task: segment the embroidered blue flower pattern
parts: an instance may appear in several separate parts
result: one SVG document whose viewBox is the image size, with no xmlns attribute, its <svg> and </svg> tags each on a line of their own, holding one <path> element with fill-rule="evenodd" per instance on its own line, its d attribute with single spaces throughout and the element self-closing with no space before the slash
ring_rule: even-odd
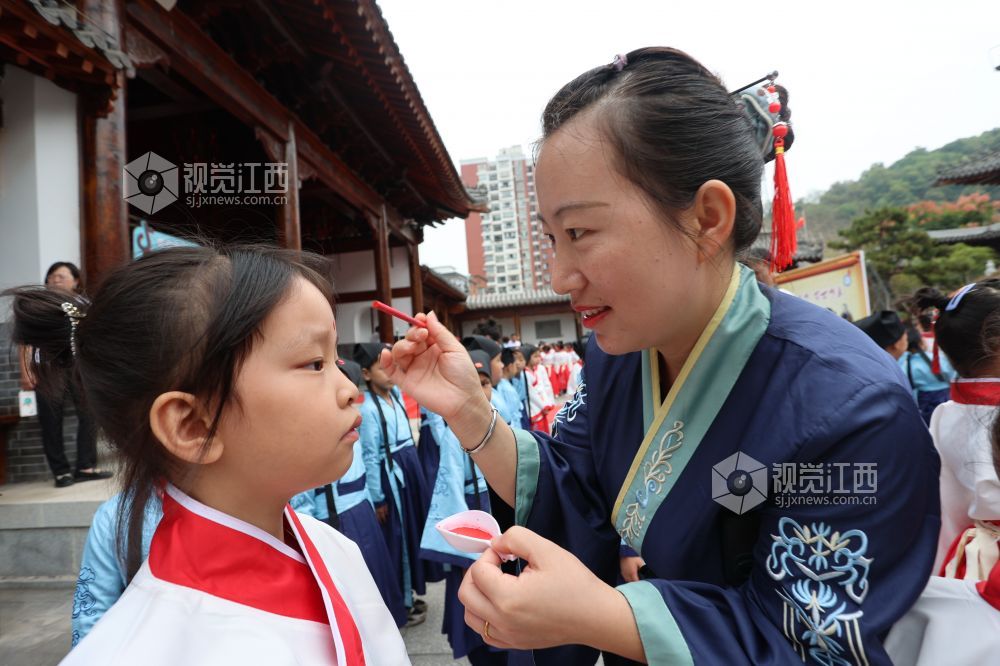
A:
<svg viewBox="0 0 1000 666">
<path fill-rule="evenodd" d="M 791 584 L 777 590 L 783 601 L 783 632 L 803 660 L 826 666 L 851 666 L 868 664 L 862 641 L 859 621 L 864 614 L 860 607 L 869 591 L 868 576 L 873 558 L 867 557 L 868 538 L 865 532 L 855 529 L 841 533 L 821 522 L 804 527 L 790 517 L 782 517 L 779 523 L 766 564 L 767 573 L 776 581 L 787 581 Z"/>
<path fill-rule="evenodd" d="M 90 584 L 96 580 L 95 572 L 89 567 L 84 566 L 81 570 L 75 590 L 74 594 L 73 603 L 72 618 L 77 618 L 81 615 L 92 616 L 98 612 L 93 608 L 97 602 L 96 598 L 90 590 Z"/>
</svg>

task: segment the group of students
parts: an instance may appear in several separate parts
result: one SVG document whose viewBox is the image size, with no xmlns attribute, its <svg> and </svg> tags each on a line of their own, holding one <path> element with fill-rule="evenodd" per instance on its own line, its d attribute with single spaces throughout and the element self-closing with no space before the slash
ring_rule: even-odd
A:
<svg viewBox="0 0 1000 666">
<path fill-rule="evenodd" d="M 922 288 L 910 302 L 915 324 L 906 326 L 894 311 L 878 312 L 855 323 L 896 359 L 927 422 L 940 459 L 941 526 L 933 574 L 921 598 L 890 633 L 886 646 L 896 664 L 987 663 L 1000 646 L 1000 489 L 1000 350 L 1000 280 L 986 280 L 968 285 L 949 296 L 930 288 Z"/>
<path fill-rule="evenodd" d="M 582 384 L 584 346 L 581 342 L 567 343 L 560 341 L 551 345 L 541 341 L 537 346 L 521 342 L 518 335 L 497 337 L 498 329 L 490 321 L 490 325 L 481 325 L 475 329 L 482 336 L 497 340 L 502 352 L 502 381 L 496 386 L 503 399 L 510 407 L 500 409 L 507 423 L 516 423 L 525 430 L 532 430 L 551 434 L 557 413 L 557 399 L 563 395 L 574 396 Z"/>
<path fill-rule="evenodd" d="M 568 344 L 560 341 L 551 345 L 544 343 L 540 343 L 540 355 L 542 364 L 548 372 L 552 390 L 556 397 L 569 393 L 573 394 L 570 390 L 571 377 L 580 360 L 580 356 L 577 351 L 580 345 Z"/>
</svg>

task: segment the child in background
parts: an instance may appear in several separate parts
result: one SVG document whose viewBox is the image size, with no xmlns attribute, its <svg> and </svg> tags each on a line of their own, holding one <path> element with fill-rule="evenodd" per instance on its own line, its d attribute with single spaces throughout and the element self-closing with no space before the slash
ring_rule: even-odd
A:
<svg viewBox="0 0 1000 666">
<path fill-rule="evenodd" d="M 519 427 L 525 430 L 530 430 L 530 421 L 529 416 L 530 408 L 530 404 L 528 396 L 528 381 L 525 369 L 527 365 L 525 352 L 535 348 L 529 345 L 524 345 L 513 350 L 515 359 L 516 373 L 510 381 L 516 390 L 522 407 L 521 424 Z"/>
<path fill-rule="evenodd" d="M 490 649 L 479 635 L 465 624 L 465 609 L 458 597 L 458 591 L 468 566 L 477 559 L 478 555 L 456 550 L 445 541 L 434 527 L 438 522 L 456 513 L 470 509 L 490 512 L 490 499 L 484 478 L 472 459 L 464 453 L 456 437 L 440 416 L 429 412 L 429 421 L 435 437 L 441 447 L 441 457 L 431 504 L 421 542 L 421 557 L 446 564 L 449 570 L 446 576 L 445 609 L 442 632 L 447 635 L 456 660 L 466 656 L 473 666 L 499 666 L 507 663 L 507 653 Z M 468 352 L 478 373 L 484 394 L 493 402 L 491 359 L 486 351 L 475 349 Z"/>
<path fill-rule="evenodd" d="M 400 566 L 400 588 L 409 617 L 408 627 L 426 620 L 426 604 L 413 596 L 426 594 L 427 570 L 417 553 L 430 499 L 431 489 L 427 486 L 401 394 L 378 363 L 379 356 L 386 346 L 380 343 L 362 343 L 355 346 L 353 359 L 362 367 L 362 374 L 368 388 L 366 398 L 360 407 L 363 418 L 360 435 L 366 473 L 366 484 L 392 560 Z"/>
<path fill-rule="evenodd" d="M 929 424 L 932 414 L 938 405 L 948 400 L 950 381 L 955 378 L 955 373 L 946 356 L 938 353 L 939 367 L 935 372 L 932 360 L 926 350 L 926 340 L 917 328 L 910 326 L 907 329 L 908 350 L 899 358 L 898 363 L 906 376 L 912 389 L 925 422 Z"/>
<path fill-rule="evenodd" d="M 90 305 L 82 307 L 55 293 L 36 288 L 13 289 L 13 341 L 46 350 L 42 357 L 73 366 L 98 427 L 120 454 L 124 487 L 120 514 L 128 523 L 119 531 L 129 585 L 118 601 L 65 660 L 65 664 L 191 664 L 408 663 L 403 643 L 355 544 L 316 519 L 298 515 L 287 506 L 292 496 L 340 477 L 350 465 L 360 417 L 352 405 L 358 391 L 336 368 L 336 332 L 326 260 L 302 253 L 251 247 L 224 248 L 182 247 L 154 253 L 110 272 Z M 141 562 L 143 526 L 148 502 L 159 487 L 164 515 L 150 543 L 148 560 Z M 44 391 L 52 369 L 43 364 L 32 369 Z"/>
<path fill-rule="evenodd" d="M 941 459 L 941 504 L 942 524 L 935 566 L 937 575 L 975 581 L 985 581 L 998 559 L 998 539 L 1000 535 L 1000 481 L 993 465 L 990 429 L 1000 395 L 1000 280 L 988 280 L 966 286 L 950 298 L 931 288 L 919 289 L 914 299 L 920 308 L 935 307 L 941 312 L 934 326 L 940 351 L 947 355 L 958 375 L 951 387 L 951 399 L 938 406 L 931 419 L 930 430 Z"/>
<path fill-rule="evenodd" d="M 358 545 L 375 582 L 397 625 L 401 627 L 407 624 L 408 616 L 399 584 L 400 577 L 399 564 L 391 558 L 369 494 L 366 482 L 366 470 L 360 438 L 354 445 L 354 457 L 350 468 L 338 481 L 315 490 L 314 497 L 314 515 L 318 519 L 328 523 Z M 349 360 L 341 360 L 338 365 L 355 386 L 360 386 L 362 379 L 361 365 Z M 359 395 L 356 405 L 363 403 L 363 395 Z"/>
<path fill-rule="evenodd" d="M 531 429 L 547 433 L 551 433 L 551 426 L 555 416 L 555 400 L 548 373 L 542 362 L 542 354 L 536 349 L 532 349 L 530 354 L 526 355 L 527 363 L 525 370 L 527 378 L 530 409 L 529 417 L 531 425 Z"/>
<path fill-rule="evenodd" d="M 513 427 L 522 427 L 524 407 L 520 395 L 512 382 L 516 380 L 520 374 L 515 352 L 512 348 L 505 348 L 501 354 L 501 361 L 503 365 L 502 376 L 496 387 L 495 392 L 503 402 L 507 413 L 501 412 L 506 422 Z"/>
<path fill-rule="evenodd" d="M 490 379 L 491 387 L 489 394 L 490 403 L 497 411 L 501 419 L 508 423 L 508 419 L 513 417 L 512 410 L 503 397 L 496 391 L 492 387 L 497 385 L 503 376 L 502 348 L 490 339 L 483 336 L 473 335 L 463 339 L 462 344 L 471 353 L 475 351 L 484 353 L 488 362 L 484 368 L 480 368 L 480 376 L 485 372 Z M 515 517 L 513 509 L 500 498 L 493 489 L 489 487 L 488 491 L 494 517 L 503 531 L 515 524 Z M 434 428 L 434 433 L 438 432 L 439 428 Z M 434 421 L 439 424 L 439 419 Z"/>
<path fill-rule="evenodd" d="M 961 579 L 932 576 L 922 594 L 912 608 L 894 625 L 885 642 L 886 651 L 895 666 L 937 666 L 941 664 L 981 664 L 994 663 L 1000 650 L 1000 566 L 994 565 L 984 580 Z M 994 410 L 990 432 L 992 451 L 992 466 L 995 474 L 1000 477 L 1000 411 Z"/>
<path fill-rule="evenodd" d="M 488 337 L 477 335 L 473 335 L 463 338 L 462 344 L 469 351 L 478 350 L 483 352 L 487 355 L 492 387 L 496 387 L 503 377 L 502 346 Z M 516 415 L 514 405 L 509 405 L 504 397 L 496 391 L 491 390 L 491 403 L 498 411 L 502 419 L 509 424 Z"/>
<path fill-rule="evenodd" d="M 583 384 L 583 371 L 585 348 L 580 342 L 574 342 L 571 349 L 570 358 L 570 370 L 567 388 L 567 393 L 574 397 Z"/>
</svg>

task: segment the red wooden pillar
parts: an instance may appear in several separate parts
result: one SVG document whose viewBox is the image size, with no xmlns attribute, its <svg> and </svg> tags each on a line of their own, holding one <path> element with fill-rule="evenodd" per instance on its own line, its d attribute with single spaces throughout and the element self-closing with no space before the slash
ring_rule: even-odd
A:
<svg viewBox="0 0 1000 666">
<path fill-rule="evenodd" d="M 280 238 L 283 246 L 290 249 L 302 250 L 299 202 L 299 184 L 297 150 L 294 127 L 293 123 L 289 120 L 288 127 L 288 138 L 285 144 L 285 161 L 287 165 L 287 193 L 286 200 L 279 210 Z"/>
<path fill-rule="evenodd" d="M 408 244 L 407 246 L 409 261 L 411 289 L 411 297 L 413 313 L 424 312 L 424 301 L 422 279 L 422 272 L 419 260 L 419 246 L 416 244 Z"/>
<path fill-rule="evenodd" d="M 92 291 L 110 270 L 128 260 L 130 245 L 127 208 L 123 190 L 123 170 L 126 163 L 126 98 L 125 77 L 119 73 L 120 88 L 110 110 L 98 107 L 95 101 L 84 98 L 80 100 L 81 153 L 82 161 L 82 260 L 86 287 Z M 118 38 L 119 44 L 124 44 L 124 24 L 125 16 L 123 0 L 85 0 L 81 9 L 87 17 L 108 33 Z"/>
<path fill-rule="evenodd" d="M 375 241 L 373 250 L 376 275 L 376 292 L 378 300 L 391 305 L 392 301 L 392 290 L 390 276 L 389 242 L 387 216 L 384 204 L 380 216 L 372 216 L 371 220 L 373 224 Z M 380 338 L 382 342 L 392 343 L 394 338 L 392 316 L 379 310 L 378 315 Z"/>
</svg>

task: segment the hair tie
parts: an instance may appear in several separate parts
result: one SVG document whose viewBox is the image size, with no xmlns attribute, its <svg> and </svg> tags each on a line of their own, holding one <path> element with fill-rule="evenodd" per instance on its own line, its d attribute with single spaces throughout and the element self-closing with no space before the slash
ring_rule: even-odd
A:
<svg viewBox="0 0 1000 666">
<path fill-rule="evenodd" d="M 612 65 L 616 72 L 621 72 L 628 63 L 626 54 L 616 54 L 613 60 Z"/>
<path fill-rule="evenodd" d="M 80 320 L 87 315 L 81 311 L 73 304 L 69 302 L 63 302 L 60 307 L 70 320 L 71 327 L 70 336 L 70 345 L 73 358 L 77 356 L 76 339 L 76 329 Z"/>
<path fill-rule="evenodd" d="M 956 309 L 966 294 L 970 292 L 978 283 L 972 283 L 965 286 L 954 295 L 945 307 L 945 311 L 952 311 Z"/>
</svg>

